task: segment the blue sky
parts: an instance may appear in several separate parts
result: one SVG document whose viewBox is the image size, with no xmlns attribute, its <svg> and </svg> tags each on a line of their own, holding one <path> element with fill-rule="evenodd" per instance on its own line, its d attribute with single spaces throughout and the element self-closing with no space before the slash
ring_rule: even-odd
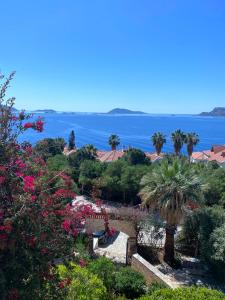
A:
<svg viewBox="0 0 225 300">
<path fill-rule="evenodd" d="M 0 37 L 0 68 L 2 73 L 7 74 L 12 70 L 18 71 L 9 94 L 17 96 L 17 108 L 36 109 L 50 108 L 67 111 L 87 111 L 104 112 L 116 107 L 122 107 L 154 113 L 196 113 L 210 110 L 215 106 L 225 106 L 225 1 L 213 0 L 163 0 L 152 1 L 148 0 L 41 0 L 36 1 L 24 0 L 2 1 L 0 3 L 1 16 Z"/>
</svg>

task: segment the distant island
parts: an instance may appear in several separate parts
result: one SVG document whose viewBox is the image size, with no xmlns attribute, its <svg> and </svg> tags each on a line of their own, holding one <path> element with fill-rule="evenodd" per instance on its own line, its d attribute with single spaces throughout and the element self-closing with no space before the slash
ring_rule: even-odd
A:
<svg viewBox="0 0 225 300">
<path fill-rule="evenodd" d="M 134 111 L 127 109 L 120 108 L 116 108 L 112 110 L 107 113 L 108 114 L 146 114 L 145 112 L 139 111 Z"/>
<path fill-rule="evenodd" d="M 38 110 L 34 110 L 33 113 L 57 113 L 55 110 L 51 109 L 42 109 Z"/>
<path fill-rule="evenodd" d="M 203 112 L 198 115 L 202 116 L 208 116 L 221 117 L 225 117 L 225 107 L 216 107 L 210 112 Z"/>
</svg>

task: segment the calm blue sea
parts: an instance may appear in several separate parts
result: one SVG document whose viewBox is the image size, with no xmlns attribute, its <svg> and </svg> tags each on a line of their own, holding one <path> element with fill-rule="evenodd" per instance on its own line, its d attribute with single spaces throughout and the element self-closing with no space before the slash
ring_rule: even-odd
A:
<svg viewBox="0 0 225 300">
<path fill-rule="evenodd" d="M 48 137 L 63 137 L 67 141 L 71 130 L 74 130 L 76 135 L 76 145 L 80 147 L 86 144 L 93 144 L 99 149 L 107 150 L 110 149 L 108 145 L 108 137 L 112 134 L 118 134 L 122 143 L 119 148 L 131 146 L 139 148 L 145 151 L 154 151 L 150 138 L 153 133 L 157 131 L 163 132 L 167 137 L 167 142 L 162 151 L 170 152 L 173 150 L 170 137 L 172 132 L 177 129 L 181 129 L 185 132 L 195 132 L 199 134 L 200 140 L 200 144 L 194 149 L 202 150 L 211 148 L 211 144 L 225 144 L 225 118 L 192 116 L 190 115 L 117 115 L 95 114 L 63 114 L 43 114 L 45 121 L 45 129 L 43 133 L 37 133 L 33 131 L 29 131 L 23 136 L 23 140 L 28 140 L 33 144 L 39 140 Z"/>
</svg>

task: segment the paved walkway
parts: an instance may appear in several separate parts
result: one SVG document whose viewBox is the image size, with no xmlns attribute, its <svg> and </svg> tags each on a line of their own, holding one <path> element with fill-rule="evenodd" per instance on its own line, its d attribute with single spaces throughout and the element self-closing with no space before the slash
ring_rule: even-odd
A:
<svg viewBox="0 0 225 300">
<path fill-rule="evenodd" d="M 109 258 L 115 262 L 125 264 L 126 262 L 126 251 L 128 235 L 122 232 L 117 232 L 117 233 L 114 238 L 111 239 L 113 240 L 106 245 L 99 245 L 99 246 L 95 251 L 95 253 L 102 256 L 107 256 L 105 257 Z"/>
</svg>

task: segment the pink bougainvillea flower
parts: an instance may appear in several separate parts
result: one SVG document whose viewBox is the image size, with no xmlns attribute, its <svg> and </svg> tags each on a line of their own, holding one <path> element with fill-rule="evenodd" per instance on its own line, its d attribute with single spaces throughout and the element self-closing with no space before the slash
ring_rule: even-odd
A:
<svg viewBox="0 0 225 300">
<path fill-rule="evenodd" d="M 4 176 L 0 176 L 0 185 L 4 184 L 6 179 Z"/>
<path fill-rule="evenodd" d="M 3 240 L 7 239 L 8 235 L 7 237 L 7 234 L 3 233 L 1 234 L 0 235 L 0 241 L 2 239 Z"/>
<path fill-rule="evenodd" d="M 29 192 L 34 191 L 35 187 L 34 182 L 35 182 L 35 178 L 32 176 L 25 176 L 24 179 L 24 190 L 25 192 Z"/>
<path fill-rule="evenodd" d="M 30 247 L 34 247 L 36 243 L 36 237 L 32 236 L 27 238 L 26 237 L 26 242 Z"/>
<path fill-rule="evenodd" d="M 18 159 L 15 161 L 15 165 L 17 165 L 17 167 L 22 168 L 20 169 L 26 168 L 26 164 L 20 159 Z"/>
<path fill-rule="evenodd" d="M 36 195 L 33 195 L 32 194 L 31 199 L 34 203 L 37 199 L 37 196 Z"/>
<path fill-rule="evenodd" d="M 31 155 L 33 150 L 31 146 L 29 146 L 25 148 L 25 151 L 27 155 Z"/>
<path fill-rule="evenodd" d="M 38 132 L 42 132 L 43 130 L 44 123 L 40 117 L 36 122 L 35 124 L 35 128 Z"/>
<path fill-rule="evenodd" d="M 0 166 L 0 172 L 5 172 L 6 171 L 6 167 L 4 166 Z"/>
<path fill-rule="evenodd" d="M 40 251 L 42 255 L 43 253 L 43 255 L 48 253 L 48 250 L 46 248 L 42 248 Z"/>
<path fill-rule="evenodd" d="M 99 199 L 97 200 L 95 201 L 97 202 L 95 202 L 98 207 L 101 207 L 103 203 L 103 201 Z"/>
<path fill-rule="evenodd" d="M 84 267 L 88 264 L 87 263 L 84 259 L 80 259 L 79 261 L 79 265 L 82 267 Z"/>
<path fill-rule="evenodd" d="M 42 215 L 45 219 L 49 214 L 49 212 L 47 211 L 43 211 L 42 214 Z"/>
<path fill-rule="evenodd" d="M 117 230 L 116 229 L 112 227 L 108 232 L 109 237 L 110 236 L 114 236 L 116 234 Z"/>
<path fill-rule="evenodd" d="M 34 124 L 30 122 L 25 123 L 23 126 L 25 129 L 33 128 L 34 126 Z"/>
<path fill-rule="evenodd" d="M 18 117 L 14 115 L 12 115 L 11 118 L 12 121 L 17 121 L 18 119 Z"/>
<path fill-rule="evenodd" d="M 69 220 L 64 220 L 64 221 L 61 226 L 66 232 L 69 232 L 70 230 L 70 226 L 71 224 Z"/>
</svg>

